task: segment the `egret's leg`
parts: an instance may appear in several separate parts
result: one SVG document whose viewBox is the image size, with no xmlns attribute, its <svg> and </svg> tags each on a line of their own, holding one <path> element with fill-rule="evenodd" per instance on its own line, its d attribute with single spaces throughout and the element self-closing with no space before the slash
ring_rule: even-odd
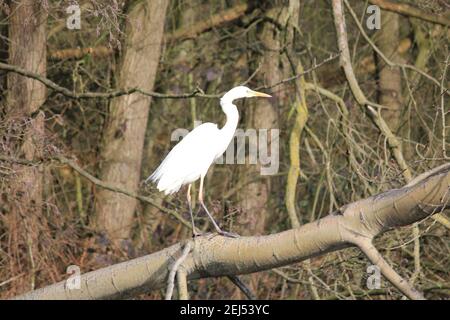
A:
<svg viewBox="0 0 450 320">
<path fill-rule="evenodd" d="M 191 201 L 191 195 L 190 190 L 191 192 L 191 185 L 193 184 L 189 184 L 187 191 L 187 199 L 189 210 L 190 215 L 191 219 L 192 229 L 193 237 L 199 236 L 200 234 L 201 233 L 197 233 L 196 230 L 195 226 L 193 213 Z"/>
<path fill-rule="evenodd" d="M 220 228 L 212 216 L 209 212 L 204 203 L 203 198 L 203 188 L 204 176 L 201 176 L 200 184 L 199 197 L 199 201 L 201 205 L 207 214 L 213 225 L 218 233 L 224 236 L 232 237 L 234 238 L 239 237 L 238 235 L 224 231 Z"/>
</svg>

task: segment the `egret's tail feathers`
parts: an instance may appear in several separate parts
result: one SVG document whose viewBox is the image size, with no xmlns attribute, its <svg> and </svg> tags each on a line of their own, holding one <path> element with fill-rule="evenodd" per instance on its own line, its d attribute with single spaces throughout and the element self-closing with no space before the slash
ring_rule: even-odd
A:
<svg viewBox="0 0 450 320">
<path fill-rule="evenodd" d="M 146 184 L 148 184 L 150 181 L 154 183 L 158 182 L 161 179 L 162 175 L 162 165 L 165 163 L 163 162 L 144 182 Z"/>
<path fill-rule="evenodd" d="M 169 175 L 165 174 L 161 174 L 163 170 L 159 167 L 143 182 L 147 184 L 150 182 L 156 183 L 157 188 L 160 192 L 164 192 L 166 195 L 174 193 L 178 191 L 181 187 L 183 183 L 183 181 L 179 179 L 174 178 Z"/>
<path fill-rule="evenodd" d="M 162 176 L 157 185 L 158 190 L 165 193 L 166 195 L 176 193 L 181 187 L 183 183 L 181 180 L 177 179 L 172 180 L 167 178 L 168 177 Z"/>
<path fill-rule="evenodd" d="M 147 184 L 151 181 L 152 182 L 156 182 L 159 178 L 157 173 L 157 169 L 155 172 L 150 175 L 147 179 L 145 179 L 144 183 Z"/>
</svg>

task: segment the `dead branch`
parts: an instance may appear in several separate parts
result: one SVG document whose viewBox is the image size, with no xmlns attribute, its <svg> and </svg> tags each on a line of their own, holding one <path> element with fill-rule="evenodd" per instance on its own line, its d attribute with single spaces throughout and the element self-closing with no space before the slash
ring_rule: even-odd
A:
<svg viewBox="0 0 450 320">
<path fill-rule="evenodd" d="M 185 278 L 184 272 L 180 273 L 179 274 L 179 269 L 187 257 L 192 248 L 192 244 L 191 242 L 187 242 L 183 250 L 181 255 L 174 263 L 170 269 L 169 276 L 168 274 L 167 288 L 165 296 L 166 301 L 167 300 L 171 300 L 173 292 L 175 276 L 177 275 L 182 278 L 184 277 Z M 185 287 L 184 286 L 185 279 L 178 279 L 181 280 L 181 287 Z M 184 292 L 179 295 L 186 296 L 187 296 L 187 292 Z M 188 289 L 183 288 L 182 292 L 187 290 Z"/>
<path fill-rule="evenodd" d="M 180 99 L 196 97 L 215 98 L 221 97 L 219 95 L 207 95 L 201 92 L 201 90 L 197 89 L 190 93 L 176 94 L 166 94 L 148 91 L 145 91 L 139 88 L 120 89 L 118 90 L 106 92 L 89 92 L 77 93 L 59 85 L 49 79 L 38 74 L 13 65 L 0 62 L 0 69 L 34 79 L 39 81 L 51 89 L 69 98 L 77 99 L 98 98 L 104 98 L 109 99 L 135 93 L 139 93 L 146 96 L 150 96 L 155 98 L 174 99 Z"/>
<path fill-rule="evenodd" d="M 240 4 L 227 10 L 225 10 L 212 16 L 205 20 L 197 22 L 188 28 L 182 28 L 171 33 L 165 36 L 165 41 L 170 43 L 179 40 L 191 39 L 202 33 L 211 29 L 216 28 L 236 20 L 243 16 L 248 9 L 248 4 Z M 56 60 L 60 60 L 74 58 L 79 59 L 88 54 L 94 57 L 106 57 L 111 55 L 115 52 L 112 48 L 105 46 L 96 46 L 98 47 L 76 48 L 72 48 L 49 51 L 49 58 Z"/>
<path fill-rule="evenodd" d="M 78 48 L 69 48 L 65 49 L 53 50 L 49 52 L 49 58 L 53 60 L 62 60 L 75 58 L 76 59 L 80 59 L 86 55 L 90 55 L 95 58 L 101 58 L 110 56 L 115 52 L 112 48 L 103 45 L 101 46 L 92 47 Z"/>
<path fill-rule="evenodd" d="M 175 94 L 160 93 L 151 91 L 146 91 L 139 88 L 117 89 L 106 92 L 74 92 L 67 88 L 61 86 L 47 78 L 38 74 L 10 64 L 0 62 L 0 70 L 11 72 L 33 79 L 38 80 L 49 88 L 69 98 L 76 99 L 96 99 L 101 98 L 106 99 L 110 99 L 126 95 L 137 93 L 155 98 L 166 99 L 184 99 L 197 97 L 214 99 L 219 98 L 223 95 L 223 93 L 215 94 L 205 94 L 199 87 L 189 93 Z M 304 75 L 309 73 L 331 61 L 339 57 L 339 55 L 331 55 L 330 57 L 306 70 L 303 72 L 282 80 L 281 81 L 270 86 L 260 86 L 255 90 L 270 89 L 276 86 L 295 80 Z"/>
<path fill-rule="evenodd" d="M 103 181 L 90 174 L 90 173 L 83 169 L 72 160 L 61 156 L 57 156 L 52 158 L 33 161 L 1 155 L 0 156 L 0 161 L 4 161 L 14 163 L 31 166 L 37 165 L 46 161 L 55 161 L 67 165 L 94 185 L 107 190 L 115 192 L 137 199 L 141 201 L 157 208 L 162 212 L 166 213 L 172 216 L 186 227 L 191 229 L 191 224 L 186 220 L 177 212 L 174 210 L 169 209 L 162 206 L 155 200 L 147 196 L 140 195 L 134 192 L 124 189 L 112 184 Z"/>
<path fill-rule="evenodd" d="M 188 28 L 182 28 L 174 32 L 166 37 L 166 41 L 171 42 L 176 40 L 194 38 L 198 35 L 206 31 L 211 29 L 236 20 L 245 14 L 248 8 L 248 4 L 244 3 L 214 15 L 205 20 L 197 22 Z"/>
<path fill-rule="evenodd" d="M 189 299 L 189 295 L 187 285 L 187 277 L 186 273 L 183 269 L 179 269 L 177 272 L 177 284 L 179 296 L 180 301 L 181 300 L 187 300 Z"/>
<path fill-rule="evenodd" d="M 384 0 L 369 0 L 369 2 L 380 7 L 385 10 L 391 11 L 402 15 L 414 17 L 419 19 L 438 24 L 445 26 L 450 26 L 450 17 L 448 14 L 438 15 L 430 13 L 425 12 L 411 5 L 404 3 L 398 3 L 390 1 Z"/>
<path fill-rule="evenodd" d="M 255 296 L 247 286 L 239 277 L 235 275 L 230 275 L 232 276 L 228 276 L 228 279 L 240 289 L 242 293 L 246 296 L 248 300 L 256 300 L 256 298 Z"/>
<path fill-rule="evenodd" d="M 410 284 L 404 279 L 389 265 L 376 248 L 372 243 L 371 239 L 365 239 L 361 237 L 355 238 L 355 243 L 359 248 L 367 257 L 374 265 L 378 266 L 380 270 L 384 277 L 403 293 L 409 298 L 415 300 L 425 300 L 423 294 L 419 292 Z"/>
<path fill-rule="evenodd" d="M 413 71 L 429 80 L 439 87 L 445 94 L 449 95 L 450 93 L 438 80 L 422 70 L 412 65 L 401 63 L 397 63 L 389 59 L 374 43 L 367 34 L 347 0 L 343 0 L 352 17 L 359 30 L 364 38 L 378 55 L 382 58 L 385 63 L 390 67 L 394 67 L 412 70 Z"/>
</svg>

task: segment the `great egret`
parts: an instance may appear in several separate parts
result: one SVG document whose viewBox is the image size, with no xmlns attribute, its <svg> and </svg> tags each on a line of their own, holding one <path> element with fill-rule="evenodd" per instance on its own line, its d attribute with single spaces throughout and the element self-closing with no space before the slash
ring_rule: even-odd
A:
<svg viewBox="0 0 450 320">
<path fill-rule="evenodd" d="M 227 119 L 223 128 L 219 129 L 216 123 L 205 123 L 195 128 L 188 134 L 173 148 L 155 171 L 145 180 L 145 184 L 150 180 L 157 183 L 157 190 L 164 191 L 165 195 L 177 192 L 183 185 L 188 184 L 187 197 L 193 232 L 194 237 L 199 234 L 195 231 L 194 220 L 191 203 L 191 184 L 195 181 L 200 178 L 199 202 L 212 222 L 217 232 L 222 235 L 229 236 L 235 236 L 232 234 L 221 230 L 221 229 L 210 214 L 203 201 L 203 188 L 204 178 L 209 168 L 214 161 L 224 153 L 233 138 L 239 119 L 239 114 L 237 108 L 232 101 L 236 99 L 250 97 L 271 97 L 270 95 L 252 90 L 244 86 L 238 86 L 227 92 L 220 100 L 220 104 Z"/>
</svg>

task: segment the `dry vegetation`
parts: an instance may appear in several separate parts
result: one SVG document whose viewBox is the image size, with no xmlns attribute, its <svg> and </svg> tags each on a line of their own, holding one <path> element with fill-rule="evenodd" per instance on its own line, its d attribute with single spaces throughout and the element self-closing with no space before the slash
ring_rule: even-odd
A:
<svg viewBox="0 0 450 320">
<path fill-rule="evenodd" d="M 192 128 L 195 120 L 223 123 L 224 117 L 214 96 L 242 82 L 274 95 L 269 106 L 259 106 L 259 102 L 240 102 L 240 128 L 280 128 L 279 173 L 273 176 L 261 176 L 256 165 L 216 165 L 210 169 L 207 179 L 207 202 L 215 217 L 224 224 L 224 228 L 243 235 L 276 233 L 323 217 L 349 203 L 407 184 L 410 180 L 395 155 L 389 141 L 366 106 L 360 105 L 353 96 L 337 58 L 315 68 L 317 64 L 338 53 L 331 1 L 301 0 L 297 13 L 288 1 L 232 1 L 173 0 L 168 3 L 164 25 L 164 32 L 154 85 L 146 91 L 175 94 L 190 93 L 200 88 L 205 95 L 190 99 L 153 98 L 142 132 L 144 141 L 140 167 L 133 167 L 140 181 L 148 176 L 174 144 L 169 137 L 176 128 Z M 8 298 L 65 279 L 68 265 L 78 265 L 83 273 L 163 249 L 190 236 L 190 230 L 168 213 L 172 209 L 188 220 L 184 192 L 172 197 L 164 197 L 153 188 L 140 185 L 125 187 L 129 191 L 149 196 L 154 204 L 137 200 L 132 206 L 132 225 L 123 225 L 130 237 L 116 239 L 98 223 L 96 214 L 100 209 L 97 200 L 103 189 L 57 158 L 71 159 L 88 173 L 116 186 L 122 185 L 105 177 L 104 167 L 109 124 L 112 120 L 112 99 L 100 98 L 74 99 L 46 86 L 43 102 L 30 112 L 11 112 L 11 74 L 0 68 L 0 195 L 0 298 Z M 393 13 L 389 15 L 394 22 L 378 31 L 363 29 L 373 43 L 368 42 L 346 7 L 347 33 L 352 64 L 359 84 L 368 100 L 393 107 L 380 112 L 392 132 L 400 141 L 407 168 L 413 177 L 450 161 L 449 97 L 450 71 L 449 31 L 447 26 Z M 34 18 L 44 16 L 46 44 L 46 70 L 40 74 L 72 92 L 104 92 L 121 88 L 117 80 L 122 57 L 127 51 L 126 23 L 135 1 L 82 1 L 82 29 L 74 31 L 65 29 L 67 1 L 41 0 L 27 23 L 37 23 Z M 241 277 L 256 296 L 263 299 L 399 299 L 403 295 L 383 278 L 381 289 L 369 291 L 365 284 L 369 262 L 358 249 L 349 248 L 281 268 Z M 395 270 L 431 299 L 447 299 L 450 295 L 450 232 L 443 223 L 429 217 L 417 225 L 391 231 L 376 239 L 375 245 Z M 189 282 L 189 292 L 192 299 L 244 298 L 242 292 L 226 278 L 212 278 Z M 0 1 L 0 62 L 13 64 L 9 55 L 11 43 L 11 3 Z M 432 15 L 448 17 L 449 2 L 431 0 L 409 1 L 402 0 Z M 409 68 L 390 68 L 383 77 L 384 61 L 374 52 L 376 44 L 390 60 L 422 70 L 425 76 Z M 348 1 L 359 22 L 364 16 L 366 1 Z M 162 299 L 164 290 L 141 295 L 141 299 Z M 126 134 L 130 127 L 124 122 L 110 139 Z M 205 231 L 211 228 L 204 214 L 200 213 L 198 223 Z M 303 70 L 309 70 L 303 77 L 277 84 Z M 290 154 L 298 154 L 299 171 L 291 170 L 296 166 Z M 40 187 L 40 202 L 30 191 Z M 35 125 L 38 118 L 43 120 L 43 126 Z M 296 203 L 289 207 L 288 196 Z M 36 48 L 22 47 L 22 52 Z"/>
</svg>

